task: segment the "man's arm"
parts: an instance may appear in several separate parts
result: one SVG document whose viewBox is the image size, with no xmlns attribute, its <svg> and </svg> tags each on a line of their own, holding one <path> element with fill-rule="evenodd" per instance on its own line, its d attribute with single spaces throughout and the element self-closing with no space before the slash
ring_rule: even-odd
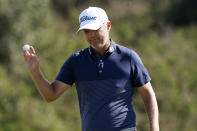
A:
<svg viewBox="0 0 197 131">
<path fill-rule="evenodd" d="M 150 131 L 159 131 L 159 114 L 157 102 L 156 97 L 150 82 L 149 82 L 143 86 L 139 87 L 138 90 L 143 100 L 145 107 L 146 112 L 147 112 L 150 123 Z"/>
<path fill-rule="evenodd" d="M 56 80 L 51 83 L 47 82 L 49 81 L 45 79 L 45 78 L 40 71 L 38 72 L 30 73 L 35 84 L 39 92 L 45 101 L 50 102 L 54 101 L 55 100 L 60 96 L 62 96 L 60 95 L 64 93 L 63 92 L 67 90 L 70 86 L 69 85 L 57 80 Z"/>
<path fill-rule="evenodd" d="M 39 62 L 34 49 L 31 45 L 30 48 L 31 52 L 23 50 L 23 53 L 25 64 L 39 92 L 45 101 L 49 102 L 53 101 L 59 97 L 64 91 L 70 87 L 69 85 L 62 82 L 56 80 L 51 83 L 48 82 L 43 75 L 40 70 L 39 66 Z"/>
</svg>

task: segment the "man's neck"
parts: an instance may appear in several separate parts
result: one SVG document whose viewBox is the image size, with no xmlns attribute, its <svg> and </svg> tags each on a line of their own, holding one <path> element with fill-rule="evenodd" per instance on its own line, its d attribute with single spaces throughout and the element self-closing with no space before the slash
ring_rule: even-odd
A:
<svg viewBox="0 0 197 131">
<path fill-rule="evenodd" d="M 93 48 L 100 56 L 104 56 L 107 50 L 109 49 L 110 45 L 110 38 L 102 48 Z"/>
</svg>

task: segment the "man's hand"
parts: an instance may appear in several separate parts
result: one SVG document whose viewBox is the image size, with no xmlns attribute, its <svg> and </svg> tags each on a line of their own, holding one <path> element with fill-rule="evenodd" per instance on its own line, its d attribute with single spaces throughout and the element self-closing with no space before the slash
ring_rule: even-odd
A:
<svg viewBox="0 0 197 131">
<path fill-rule="evenodd" d="M 30 51 L 25 51 L 23 48 L 23 51 L 24 61 L 27 68 L 30 73 L 37 72 L 38 72 L 39 68 L 39 62 L 34 49 L 31 45 L 30 47 Z"/>
<path fill-rule="evenodd" d="M 60 81 L 55 80 L 51 83 L 46 79 L 45 78 L 42 74 L 42 73 L 39 68 L 39 62 L 34 49 L 31 45 L 30 47 L 30 52 L 23 49 L 23 52 L 25 64 L 32 77 L 33 80 L 39 92 L 45 101 L 46 100 L 48 102 L 54 101 L 56 99 L 67 89 L 71 86 Z"/>
</svg>

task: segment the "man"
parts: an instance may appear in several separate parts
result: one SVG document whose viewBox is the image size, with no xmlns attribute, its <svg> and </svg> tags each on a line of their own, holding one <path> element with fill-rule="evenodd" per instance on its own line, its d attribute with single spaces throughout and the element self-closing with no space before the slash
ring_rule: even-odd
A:
<svg viewBox="0 0 197 131">
<path fill-rule="evenodd" d="M 80 27 L 78 31 L 82 30 L 90 46 L 87 48 L 75 53 L 69 57 L 63 65 L 55 80 L 51 84 L 46 80 L 39 69 L 39 65 L 34 48 L 30 46 L 31 52 L 23 51 L 26 66 L 34 81 L 38 90 L 44 99 L 48 102 L 54 101 L 75 82 L 79 101 L 80 112 L 82 124 L 82 131 L 136 131 L 136 117 L 132 103 L 132 99 L 134 87 L 136 87 L 141 95 L 144 102 L 146 111 L 148 115 L 150 123 L 150 131 L 159 131 L 158 113 L 158 109 L 155 95 L 150 82 L 150 78 L 148 73 L 137 54 L 132 50 L 117 44 L 109 38 L 109 32 L 111 27 L 111 23 L 108 19 L 107 15 L 103 9 L 96 7 L 89 7 L 82 12 L 79 17 Z"/>
</svg>

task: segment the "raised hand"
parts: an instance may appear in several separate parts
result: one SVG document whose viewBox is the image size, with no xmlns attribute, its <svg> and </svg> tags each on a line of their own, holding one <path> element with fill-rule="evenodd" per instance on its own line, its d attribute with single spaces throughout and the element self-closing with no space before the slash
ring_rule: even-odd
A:
<svg viewBox="0 0 197 131">
<path fill-rule="evenodd" d="M 29 72 L 31 73 L 39 71 L 39 62 L 34 49 L 31 45 L 30 47 L 30 51 L 25 51 L 23 48 L 23 52 L 24 60 L 25 64 Z"/>
</svg>

